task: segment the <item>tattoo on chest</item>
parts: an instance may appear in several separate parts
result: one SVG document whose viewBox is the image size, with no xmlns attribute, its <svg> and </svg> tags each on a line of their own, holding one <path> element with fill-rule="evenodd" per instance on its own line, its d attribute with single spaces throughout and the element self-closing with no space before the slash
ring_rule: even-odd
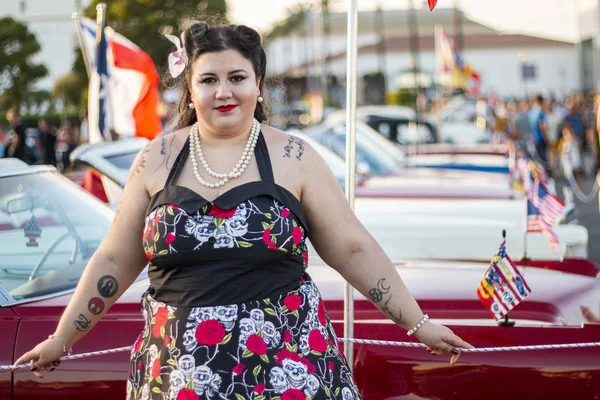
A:
<svg viewBox="0 0 600 400">
<path fill-rule="evenodd" d="M 81 331 L 86 331 L 90 329 L 92 323 L 84 314 L 80 314 L 77 320 L 73 321 L 74 327 L 75 325 L 76 330 Z"/>
<path fill-rule="evenodd" d="M 292 157 L 292 154 L 295 148 L 297 148 L 297 153 L 295 157 L 299 162 L 304 154 L 304 142 L 301 138 L 289 137 L 288 140 L 288 144 L 284 148 L 284 153 L 283 157 L 288 159 Z"/>
<path fill-rule="evenodd" d="M 105 275 L 99 279 L 97 287 L 98 291 L 103 298 L 109 298 L 113 296 L 117 293 L 118 289 L 118 282 L 113 276 L 109 275 Z"/>
<path fill-rule="evenodd" d="M 390 309 L 388 304 L 391 301 L 392 295 L 390 292 L 392 286 L 385 286 L 385 278 L 381 278 L 377 283 L 376 287 L 369 290 L 368 295 L 369 299 L 377 306 L 393 321 L 398 324 L 401 324 L 402 320 L 402 313 L 400 309 L 396 313 Z M 389 293 L 383 305 L 377 304 L 382 302 L 388 293 Z"/>
</svg>

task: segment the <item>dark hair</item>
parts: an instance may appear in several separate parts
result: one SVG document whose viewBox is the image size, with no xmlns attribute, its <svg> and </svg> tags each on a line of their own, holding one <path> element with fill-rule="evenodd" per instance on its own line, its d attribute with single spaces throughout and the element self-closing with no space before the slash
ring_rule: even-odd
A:
<svg viewBox="0 0 600 400">
<path fill-rule="evenodd" d="M 180 91 L 180 97 L 176 105 L 176 114 L 172 126 L 174 131 L 190 125 L 198 120 L 194 109 L 190 109 L 188 105 L 191 101 L 190 89 L 191 65 L 196 58 L 205 53 L 222 51 L 231 49 L 239 51 L 242 55 L 252 63 L 255 74 L 260 80 L 259 88 L 261 96 L 265 97 L 263 89 L 265 81 L 267 62 L 266 55 L 261 43 L 261 38 L 258 32 L 251 28 L 244 25 L 210 25 L 204 22 L 188 22 L 183 30 L 184 44 L 188 63 L 183 73 L 172 81 L 174 87 Z M 263 122 L 267 120 L 267 113 L 264 103 L 257 103 L 254 116 L 258 121 Z"/>
</svg>

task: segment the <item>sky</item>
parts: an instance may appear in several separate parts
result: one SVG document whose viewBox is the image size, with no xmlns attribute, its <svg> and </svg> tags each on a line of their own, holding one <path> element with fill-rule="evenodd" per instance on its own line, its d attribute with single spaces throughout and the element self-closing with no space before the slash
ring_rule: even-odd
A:
<svg viewBox="0 0 600 400">
<path fill-rule="evenodd" d="M 599 0 L 460 0 L 460 6 L 471 19 L 505 32 L 517 32 L 573 41 L 579 38 L 576 14 L 577 2 L 582 10 Z M 305 0 L 228 0 L 232 18 L 235 23 L 243 23 L 264 32 L 275 22 L 285 18 L 288 8 L 292 7 L 300 2 L 309 3 Z M 381 0 L 383 9 L 405 8 L 408 0 Z M 374 9 L 379 1 L 373 0 L 357 0 L 359 10 L 367 10 Z M 336 10 L 346 10 L 347 0 L 329 0 L 333 3 L 337 3 Z M 438 0 L 438 7 L 451 7 L 455 4 L 456 0 Z M 424 0 L 414 0 L 415 5 L 424 3 Z"/>
</svg>

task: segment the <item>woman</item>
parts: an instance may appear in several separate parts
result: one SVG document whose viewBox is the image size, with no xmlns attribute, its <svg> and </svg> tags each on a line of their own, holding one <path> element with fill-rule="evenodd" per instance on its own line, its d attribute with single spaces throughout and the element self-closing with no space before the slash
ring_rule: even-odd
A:
<svg viewBox="0 0 600 400">
<path fill-rule="evenodd" d="M 323 399 L 336 392 L 346 398 L 361 398 L 326 315 L 318 289 L 306 273 L 308 236 L 322 258 L 381 309 L 392 320 L 416 335 L 435 354 L 471 347 L 445 327 L 428 321 L 403 283 L 387 256 L 352 213 L 334 176 L 315 150 L 301 140 L 256 121 L 266 121 L 261 94 L 265 82 L 266 57 L 257 32 L 245 26 L 209 26 L 197 23 L 184 30 L 181 48 L 176 37 L 168 37 L 179 46 L 170 57 L 170 70 L 182 89 L 175 132 L 150 142 L 137 157 L 111 230 L 90 262 L 53 336 L 20 358 L 17 363 L 33 362 L 36 375 L 44 368 L 53 369 L 59 357 L 85 335 L 134 280 L 149 260 L 150 287 L 141 300 L 147 325 L 132 349 L 127 398 L 193 399 L 200 398 L 240 398 Z"/>
</svg>

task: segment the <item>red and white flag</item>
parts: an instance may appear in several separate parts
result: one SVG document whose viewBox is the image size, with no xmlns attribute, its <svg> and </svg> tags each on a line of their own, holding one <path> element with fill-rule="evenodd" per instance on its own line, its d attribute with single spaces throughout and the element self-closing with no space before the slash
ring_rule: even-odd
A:
<svg viewBox="0 0 600 400">
<path fill-rule="evenodd" d="M 503 241 L 498 252 L 493 258 L 490 265 L 478 287 L 477 291 L 477 295 L 481 302 L 497 321 L 501 319 L 511 310 L 525 299 L 531 290 L 524 278 L 520 273 L 517 267 L 506 253 L 506 242 Z"/>
<path fill-rule="evenodd" d="M 90 142 L 109 140 L 110 135 L 106 135 L 106 131 L 113 129 L 117 134 L 144 137 L 151 139 L 158 135 L 162 129 L 158 111 L 159 103 L 158 85 L 159 81 L 159 76 L 151 57 L 132 42 L 109 27 L 104 30 L 106 41 L 106 62 L 107 66 L 104 82 L 100 85 L 105 92 L 97 89 L 97 83 L 92 78 L 90 84 L 89 136 Z M 96 76 L 96 22 L 87 18 L 80 18 L 79 22 L 83 38 L 84 50 L 90 63 L 91 77 Z M 94 109 L 98 103 L 97 99 L 104 97 L 110 99 L 105 113 Z M 99 118 L 106 114 L 106 123 L 99 123 L 91 118 Z M 105 131 L 101 132 L 96 129 L 97 125 L 104 126 Z"/>
</svg>

